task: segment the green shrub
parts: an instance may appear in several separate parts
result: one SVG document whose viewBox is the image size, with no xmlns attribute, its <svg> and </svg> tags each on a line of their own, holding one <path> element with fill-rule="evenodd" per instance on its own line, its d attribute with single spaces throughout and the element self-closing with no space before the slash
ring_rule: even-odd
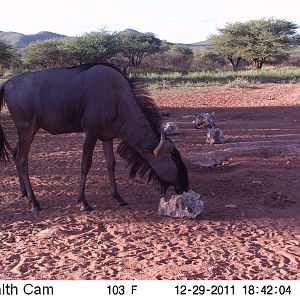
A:
<svg viewBox="0 0 300 300">
<path fill-rule="evenodd" d="M 234 80 L 230 81 L 226 84 L 226 88 L 247 88 L 251 86 L 251 84 L 247 79 L 243 78 L 235 78 Z"/>
<path fill-rule="evenodd" d="M 238 87 L 236 88 L 248 87 L 253 84 L 266 83 L 300 83 L 300 68 L 276 68 L 272 69 L 255 70 L 233 71 L 191 71 L 187 73 L 177 72 L 140 72 L 136 75 L 147 85 L 160 85 L 161 87 L 172 86 L 201 86 L 205 84 L 216 85 L 228 85 L 228 87 Z"/>
</svg>

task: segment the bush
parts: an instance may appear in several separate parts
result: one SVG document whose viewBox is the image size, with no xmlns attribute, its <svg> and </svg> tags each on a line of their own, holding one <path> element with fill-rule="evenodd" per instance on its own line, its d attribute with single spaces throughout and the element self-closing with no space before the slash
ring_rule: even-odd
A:
<svg viewBox="0 0 300 300">
<path fill-rule="evenodd" d="M 230 81 L 226 84 L 226 88 L 247 88 L 251 86 L 251 84 L 248 80 L 244 78 L 238 78 L 240 77 L 233 79 L 235 80 Z"/>
</svg>

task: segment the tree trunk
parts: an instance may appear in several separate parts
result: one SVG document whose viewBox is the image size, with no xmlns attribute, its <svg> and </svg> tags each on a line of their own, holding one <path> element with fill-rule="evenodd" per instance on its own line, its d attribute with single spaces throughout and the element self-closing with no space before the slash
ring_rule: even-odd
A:
<svg viewBox="0 0 300 300">
<path fill-rule="evenodd" d="M 241 59 L 241 57 L 237 57 L 236 65 L 236 69 L 237 69 Z"/>
<path fill-rule="evenodd" d="M 266 58 L 253 58 L 252 60 L 254 65 L 257 70 L 260 70 L 264 64 L 266 60 Z"/>
<path fill-rule="evenodd" d="M 266 58 L 262 58 L 260 61 L 259 69 L 261 69 L 264 64 L 266 60 Z"/>
<path fill-rule="evenodd" d="M 252 59 L 255 69 L 259 69 L 259 62 L 258 58 L 254 58 Z"/>
<path fill-rule="evenodd" d="M 236 71 L 238 67 L 239 63 L 241 59 L 241 57 L 237 57 L 236 61 L 235 61 L 233 56 L 229 56 L 227 57 L 233 67 L 233 70 Z"/>
<path fill-rule="evenodd" d="M 131 65 L 135 70 L 135 60 L 134 55 L 130 55 L 129 60 Z"/>
</svg>

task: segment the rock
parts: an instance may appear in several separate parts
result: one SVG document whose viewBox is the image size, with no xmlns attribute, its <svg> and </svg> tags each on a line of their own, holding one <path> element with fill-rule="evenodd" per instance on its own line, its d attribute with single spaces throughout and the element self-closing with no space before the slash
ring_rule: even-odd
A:
<svg viewBox="0 0 300 300">
<path fill-rule="evenodd" d="M 178 127 L 175 123 L 171 122 L 167 122 L 163 127 L 164 131 L 167 135 L 173 135 L 180 134 L 180 131 Z"/>
<path fill-rule="evenodd" d="M 194 118 L 196 116 L 194 115 L 183 115 L 182 118 L 186 119 L 190 118 Z"/>
<path fill-rule="evenodd" d="M 36 234 L 40 238 L 49 238 L 54 237 L 61 236 L 65 234 L 65 231 L 63 230 L 59 227 L 54 226 L 54 227 L 49 228 L 42 230 Z"/>
<path fill-rule="evenodd" d="M 226 166 L 230 165 L 230 162 L 226 160 L 224 161 L 222 161 L 220 165 L 221 166 Z"/>
<path fill-rule="evenodd" d="M 211 127 L 215 126 L 216 118 L 214 111 L 213 113 L 203 113 L 195 117 L 197 118 L 192 122 L 194 124 L 195 128 L 200 129 L 204 128 Z"/>
<path fill-rule="evenodd" d="M 226 208 L 230 208 L 235 209 L 237 208 L 237 206 L 233 204 L 229 204 L 225 205 Z"/>
<path fill-rule="evenodd" d="M 223 162 L 222 159 L 221 159 L 215 158 L 217 159 L 205 159 L 198 161 L 196 162 L 198 163 L 195 163 L 198 167 L 205 168 L 218 167 L 223 164 L 221 163 Z"/>
<path fill-rule="evenodd" d="M 158 212 L 162 215 L 166 216 L 177 217 L 181 218 L 184 217 L 191 218 L 195 218 L 202 213 L 203 209 L 203 202 L 200 195 L 190 189 L 189 191 L 179 195 L 173 195 L 170 200 L 166 201 L 163 197 L 160 200 Z"/>
<path fill-rule="evenodd" d="M 285 156 L 283 157 L 292 156 L 296 157 L 300 155 L 300 139 L 293 140 L 288 140 L 256 141 L 246 142 L 242 142 L 230 143 L 222 145 L 219 145 L 218 149 L 213 151 L 205 152 L 198 151 L 189 153 L 189 159 L 194 166 L 201 167 L 212 167 L 220 165 L 223 161 L 227 160 L 231 160 L 237 157 L 262 157 Z"/>
<path fill-rule="evenodd" d="M 211 144 L 223 144 L 227 142 L 227 138 L 225 136 L 223 132 L 220 128 L 212 127 L 208 129 L 206 141 L 206 143 Z"/>
<path fill-rule="evenodd" d="M 259 180 L 254 180 L 256 181 L 252 181 L 252 184 L 263 185 L 263 182 Z"/>
</svg>

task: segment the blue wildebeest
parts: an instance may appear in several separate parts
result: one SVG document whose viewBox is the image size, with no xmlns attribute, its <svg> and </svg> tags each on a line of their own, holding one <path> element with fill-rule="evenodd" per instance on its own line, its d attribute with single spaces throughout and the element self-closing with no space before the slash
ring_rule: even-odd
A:
<svg viewBox="0 0 300 300">
<path fill-rule="evenodd" d="M 148 174 L 148 182 L 153 180 L 160 188 L 164 194 L 169 186 L 173 186 L 177 193 L 189 190 L 189 184 L 187 170 L 178 151 L 172 142 L 161 133 L 161 119 L 156 106 L 143 87 L 134 80 L 129 78 L 113 65 L 107 64 L 90 64 L 68 68 L 55 68 L 18 74 L 1 85 L 0 90 L 0 111 L 5 102 L 17 129 L 18 141 L 15 147 L 11 149 L 0 125 L 0 158 L 2 162 L 9 160 L 8 154 L 10 150 L 15 161 L 22 195 L 27 197 L 32 206 L 32 210 L 39 211 L 40 206 L 34 194 L 28 175 L 28 157 L 31 144 L 36 133 L 41 128 L 52 134 L 59 134 L 79 132 L 85 133 L 81 166 L 81 172 L 78 199 L 82 210 L 88 211 L 92 210 L 85 197 L 85 185 L 87 175 L 92 163 L 93 150 L 98 139 L 102 141 L 103 148 L 107 164 L 112 197 L 116 199 L 122 205 L 127 204 L 118 192 L 115 179 L 115 160 L 112 140 L 118 137 L 121 141 L 116 152 L 131 165 L 130 174 L 132 176 Z"/>
</svg>

